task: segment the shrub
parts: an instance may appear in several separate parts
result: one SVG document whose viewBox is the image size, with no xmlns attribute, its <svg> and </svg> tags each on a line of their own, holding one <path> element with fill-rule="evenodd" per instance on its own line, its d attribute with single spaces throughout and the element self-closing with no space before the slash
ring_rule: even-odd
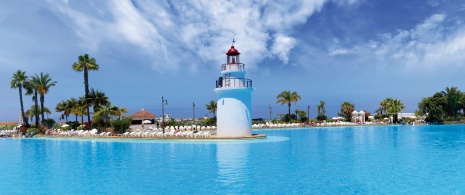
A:
<svg viewBox="0 0 465 195">
<path fill-rule="evenodd" d="M 327 116 L 321 114 L 317 116 L 317 120 L 320 121 L 326 120 L 327 118 Z"/>
<path fill-rule="evenodd" d="M 77 129 L 77 126 L 78 128 L 81 124 L 77 121 L 72 121 L 65 123 L 69 125 L 69 130 L 70 129 Z M 68 129 L 68 128 L 64 128 L 67 129 Z"/>
<path fill-rule="evenodd" d="M 40 133 L 40 130 L 36 128 L 31 128 L 27 129 L 27 130 L 26 134 L 29 135 L 35 135 Z"/>
<path fill-rule="evenodd" d="M 85 128 L 85 126 L 79 126 L 78 125 L 77 130 L 84 130 Z"/>
<path fill-rule="evenodd" d="M 131 122 L 130 118 L 124 118 L 120 120 L 115 120 L 111 122 L 111 125 L 115 132 L 115 133 L 120 134 L 125 132 L 129 127 Z"/>
<path fill-rule="evenodd" d="M 216 116 L 212 118 L 208 118 L 204 120 L 205 124 L 205 125 L 210 126 L 217 126 L 217 120 Z"/>
<path fill-rule="evenodd" d="M 43 123 L 44 123 L 47 128 L 52 128 L 55 123 L 55 120 L 53 119 L 44 119 Z"/>
</svg>

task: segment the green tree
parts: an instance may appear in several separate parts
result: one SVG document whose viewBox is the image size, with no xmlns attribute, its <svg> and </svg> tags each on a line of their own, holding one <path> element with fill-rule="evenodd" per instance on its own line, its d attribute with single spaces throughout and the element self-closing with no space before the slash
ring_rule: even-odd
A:
<svg viewBox="0 0 465 195">
<path fill-rule="evenodd" d="M 79 106 L 78 101 L 78 100 L 74 98 L 69 98 L 71 99 L 66 100 L 65 109 L 65 114 L 70 115 L 70 114 L 75 115 L 75 121 L 78 121 L 77 116 L 78 118 L 78 112 L 76 111 L 80 109 L 75 109 Z"/>
<path fill-rule="evenodd" d="M 95 113 L 94 112 L 94 117 L 93 115 L 94 120 L 101 120 L 105 122 L 106 127 L 108 127 L 109 122 L 113 116 L 118 116 L 119 110 L 119 108 L 115 106 L 113 106 L 109 103 L 108 103 L 104 105 Z"/>
<path fill-rule="evenodd" d="M 446 87 L 444 92 L 443 90 L 442 93 L 446 100 L 446 105 L 444 108 L 448 116 L 455 117 L 456 117 L 458 112 L 460 108 L 460 99 L 462 95 L 462 92 L 455 87 L 450 87 L 452 88 Z"/>
<path fill-rule="evenodd" d="M 86 113 L 87 109 L 89 106 L 89 100 L 84 97 L 80 97 L 73 109 L 74 113 L 79 116 L 81 117 L 81 124 L 84 125 L 84 115 L 88 114 Z"/>
<path fill-rule="evenodd" d="M 89 98 L 89 91 L 88 72 L 90 70 L 99 70 L 99 65 L 96 64 L 96 60 L 93 58 L 89 58 L 89 54 L 85 54 L 78 57 L 78 61 L 73 64 L 72 66 L 73 70 L 77 71 L 78 72 L 83 72 L 84 74 L 85 97 L 85 98 Z M 87 112 L 88 119 L 89 125 L 91 122 L 90 120 L 89 107 L 86 108 Z"/>
<path fill-rule="evenodd" d="M 26 75 L 25 71 L 18 70 L 18 71 L 14 73 L 12 79 L 10 83 L 10 87 L 13 89 L 19 88 L 19 97 L 20 101 L 21 113 L 23 118 L 23 122 L 25 126 L 28 127 L 30 126 L 25 115 L 22 95 L 23 95 L 22 90 L 24 88 L 28 78 Z"/>
<path fill-rule="evenodd" d="M 425 120 L 426 122 L 433 123 L 442 123 L 444 119 L 444 113 L 445 113 L 443 108 L 446 104 L 447 103 L 447 99 L 446 98 L 442 92 L 437 92 L 431 97 L 422 98 L 421 102 L 418 103 L 418 112 L 422 114 L 427 116 Z"/>
<path fill-rule="evenodd" d="M 291 113 L 291 103 L 295 103 L 299 100 L 301 99 L 300 95 L 296 92 L 295 91 L 291 93 L 290 91 L 282 91 L 281 93 L 277 95 L 276 99 L 276 104 L 281 103 L 281 105 L 287 104 L 288 108 L 288 114 L 290 117 Z"/>
<path fill-rule="evenodd" d="M 131 121 L 130 118 L 124 118 L 122 119 L 118 119 L 111 122 L 111 126 L 115 131 L 115 133 L 120 134 L 125 132 L 130 126 Z"/>
<path fill-rule="evenodd" d="M 26 117 L 30 118 L 31 122 L 35 116 L 36 118 L 36 106 L 34 105 L 32 105 L 30 109 L 26 110 L 25 113 Z M 38 107 L 37 109 L 39 114 L 40 113 L 43 111 L 44 113 L 51 114 L 50 108 L 49 110 L 47 107 L 42 108 Z"/>
<path fill-rule="evenodd" d="M 126 107 L 122 107 L 124 108 L 120 108 L 118 112 L 119 119 L 121 120 L 121 118 L 124 119 L 125 118 L 125 114 L 128 113 L 128 109 L 127 111 Z"/>
<path fill-rule="evenodd" d="M 32 95 L 32 99 L 34 103 L 35 108 L 34 112 L 35 116 L 35 124 L 38 129 L 39 127 L 39 117 L 38 94 L 38 82 L 36 78 L 34 77 L 32 77 L 32 79 L 27 81 L 25 85 L 26 93 L 24 94 L 28 95 Z"/>
<path fill-rule="evenodd" d="M 385 110 L 386 114 L 392 117 L 393 117 L 393 123 L 396 123 L 397 121 L 397 114 L 405 109 L 405 107 L 402 101 L 398 99 L 390 98 L 386 98 L 385 100 L 381 101 L 380 106 Z"/>
<path fill-rule="evenodd" d="M 319 121 L 326 120 L 327 118 L 327 116 L 325 114 L 326 110 L 325 107 L 325 103 L 326 105 L 325 101 L 320 101 L 319 105 L 317 105 L 317 111 L 318 113 L 317 120 L 321 120 Z"/>
<path fill-rule="evenodd" d="M 307 113 L 303 110 L 299 110 L 297 113 L 297 115 L 300 119 L 301 122 L 307 122 L 308 116 L 307 118 Z"/>
<path fill-rule="evenodd" d="M 343 102 L 343 104 L 341 106 L 341 111 L 338 115 L 345 118 L 346 120 L 351 118 L 352 114 L 351 116 L 352 112 L 356 109 L 355 108 L 354 104 L 353 104 L 349 102 Z"/>
<path fill-rule="evenodd" d="M 214 117 L 216 117 L 217 106 L 217 102 L 213 100 L 212 100 L 208 103 L 210 104 L 206 104 L 206 107 L 209 112 L 214 114 Z"/>
<path fill-rule="evenodd" d="M 92 88 L 89 95 L 89 99 L 91 100 L 91 104 L 93 105 L 93 109 L 94 113 L 98 111 L 101 107 L 103 105 L 110 103 L 107 96 L 106 97 L 105 93 L 99 90 L 95 90 Z"/>
<path fill-rule="evenodd" d="M 52 76 L 51 78 L 49 74 L 45 74 L 41 73 L 40 76 L 36 74 L 33 78 L 34 82 L 36 82 L 37 90 L 37 91 L 40 95 L 40 102 L 42 110 L 41 114 L 42 118 L 42 121 L 44 121 L 44 98 L 45 94 L 47 94 L 50 88 L 51 87 L 56 85 L 54 84 L 58 83 L 56 81 L 52 81 Z"/>
<path fill-rule="evenodd" d="M 67 123 L 68 119 L 69 111 L 67 114 L 67 101 L 62 101 L 60 102 L 56 105 L 55 110 L 57 112 L 62 112 L 61 117 L 60 115 L 60 120 L 65 119 Z"/>
</svg>

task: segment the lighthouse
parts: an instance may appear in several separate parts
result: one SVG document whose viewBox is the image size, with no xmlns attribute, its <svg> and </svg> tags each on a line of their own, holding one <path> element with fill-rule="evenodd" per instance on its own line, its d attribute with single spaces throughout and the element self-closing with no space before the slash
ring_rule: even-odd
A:
<svg viewBox="0 0 465 195">
<path fill-rule="evenodd" d="M 246 72 L 245 69 L 245 64 L 240 62 L 240 54 L 233 44 L 226 54 L 226 63 L 222 64 L 220 77 L 216 82 L 216 86 L 215 90 L 218 99 L 217 104 L 217 136 L 224 137 L 237 137 L 252 136 L 252 111 L 251 106 L 252 80 L 245 77 Z"/>
</svg>

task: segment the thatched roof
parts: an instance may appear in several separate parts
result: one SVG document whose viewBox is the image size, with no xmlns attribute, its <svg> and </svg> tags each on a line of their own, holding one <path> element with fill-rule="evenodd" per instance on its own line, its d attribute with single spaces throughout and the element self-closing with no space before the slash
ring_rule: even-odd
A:
<svg viewBox="0 0 465 195">
<path fill-rule="evenodd" d="M 147 111 L 143 109 L 131 115 L 130 117 L 132 120 L 136 120 L 155 119 L 158 117 L 156 115 Z"/>
</svg>

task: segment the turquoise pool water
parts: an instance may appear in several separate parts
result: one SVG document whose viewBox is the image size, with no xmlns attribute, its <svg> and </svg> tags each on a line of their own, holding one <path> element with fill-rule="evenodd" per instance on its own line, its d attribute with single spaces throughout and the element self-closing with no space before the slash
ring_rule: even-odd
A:
<svg viewBox="0 0 465 195">
<path fill-rule="evenodd" d="M 391 194 L 395 193 L 436 194 L 465 193 L 465 125 L 452 125 L 450 126 L 391 126 L 369 127 L 347 127 L 269 130 L 253 131 L 267 134 L 269 138 L 262 140 L 194 141 L 164 140 L 160 141 L 140 140 L 98 140 L 66 139 L 0 139 L 0 194 L 194 194 L 347 194 L 362 193 Z"/>
</svg>

